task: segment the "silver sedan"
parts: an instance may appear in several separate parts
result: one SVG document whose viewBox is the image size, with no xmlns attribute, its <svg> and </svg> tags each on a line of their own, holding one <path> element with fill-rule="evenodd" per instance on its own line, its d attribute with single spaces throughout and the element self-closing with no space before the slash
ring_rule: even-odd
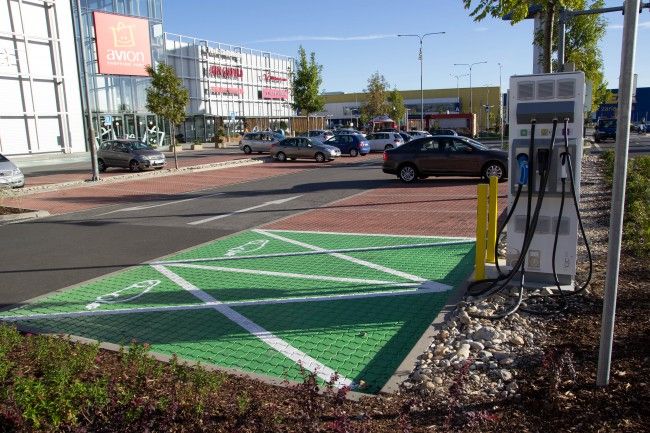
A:
<svg viewBox="0 0 650 433">
<path fill-rule="evenodd" d="M 25 179 L 23 174 L 17 166 L 4 156 L 0 153 L 0 188 L 22 188 L 25 184 Z"/>
<path fill-rule="evenodd" d="M 341 155 L 341 151 L 336 147 L 317 143 L 307 138 L 299 137 L 294 138 L 288 138 L 272 145 L 270 151 L 270 155 L 279 161 L 285 161 L 289 159 L 293 160 L 298 159 L 313 159 L 319 162 L 323 162 L 330 161 Z"/>
</svg>

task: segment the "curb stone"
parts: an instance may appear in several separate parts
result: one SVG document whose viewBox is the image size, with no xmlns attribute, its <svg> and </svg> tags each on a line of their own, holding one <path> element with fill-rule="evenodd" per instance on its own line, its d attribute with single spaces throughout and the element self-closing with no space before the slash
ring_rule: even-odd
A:
<svg viewBox="0 0 650 433">
<path fill-rule="evenodd" d="M 0 223 L 3 223 L 19 221 L 30 219 L 41 218 L 46 217 L 51 215 L 48 211 L 27 211 L 29 212 L 18 213 L 16 214 L 0 215 Z"/>
</svg>

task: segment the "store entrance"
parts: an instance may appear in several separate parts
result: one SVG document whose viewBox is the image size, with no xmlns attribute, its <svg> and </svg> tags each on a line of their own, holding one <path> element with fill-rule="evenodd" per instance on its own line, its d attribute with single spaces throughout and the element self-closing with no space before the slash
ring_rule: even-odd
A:
<svg viewBox="0 0 650 433">
<path fill-rule="evenodd" d="M 96 134 L 99 142 L 118 139 L 133 139 L 143 141 L 154 139 L 158 123 L 157 116 L 150 114 L 123 114 L 125 113 L 115 114 L 107 113 L 105 114 L 99 114 L 95 115 Z"/>
</svg>

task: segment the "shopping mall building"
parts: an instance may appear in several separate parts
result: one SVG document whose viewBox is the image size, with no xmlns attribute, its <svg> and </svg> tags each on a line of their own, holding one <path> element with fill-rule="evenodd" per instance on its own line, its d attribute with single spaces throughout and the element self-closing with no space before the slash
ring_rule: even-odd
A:
<svg viewBox="0 0 650 433">
<path fill-rule="evenodd" d="M 162 0 L 3 0 L 0 5 L 0 153 L 8 155 L 84 152 L 88 149 L 87 139 L 89 119 L 93 122 L 96 141 L 117 138 L 135 138 L 163 144 L 169 141 L 169 125 L 146 109 L 146 90 L 150 82 L 144 66 L 165 62 L 173 66 L 191 93 L 188 116 L 178 131 L 186 141 L 210 141 L 218 128 L 240 130 L 247 128 L 275 126 L 288 122 L 294 115 L 290 76 L 295 63 L 294 58 L 164 32 Z"/>
</svg>

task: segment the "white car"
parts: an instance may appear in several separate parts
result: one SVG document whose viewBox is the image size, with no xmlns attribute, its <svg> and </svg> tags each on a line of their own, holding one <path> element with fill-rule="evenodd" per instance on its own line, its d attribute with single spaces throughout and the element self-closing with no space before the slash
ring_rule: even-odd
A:
<svg viewBox="0 0 650 433">
<path fill-rule="evenodd" d="M 376 132 L 367 135 L 366 138 L 370 146 L 370 151 L 382 151 L 387 150 L 398 147 L 404 144 L 404 140 L 399 133 L 391 132 Z"/>
<path fill-rule="evenodd" d="M 413 130 L 415 131 L 408 131 L 407 133 L 413 137 L 413 139 L 414 139 L 432 136 L 431 135 L 429 132 L 425 131 L 417 131 Z"/>
<path fill-rule="evenodd" d="M 21 170 L 12 162 L 0 153 L 0 188 L 6 187 L 13 188 L 22 188 L 25 184 L 25 179 L 23 174 Z"/>
<path fill-rule="evenodd" d="M 264 131 L 262 132 L 258 132 L 246 133 L 239 142 L 239 148 L 246 154 L 250 154 L 254 152 L 260 153 L 265 152 L 269 152 L 272 145 L 281 141 L 284 137 L 277 133 L 273 132 Z"/>
<path fill-rule="evenodd" d="M 305 136 L 309 138 L 313 141 L 317 143 L 323 143 L 327 140 L 334 136 L 334 135 L 331 131 L 327 130 L 311 130 L 306 134 L 301 136 Z"/>
</svg>

